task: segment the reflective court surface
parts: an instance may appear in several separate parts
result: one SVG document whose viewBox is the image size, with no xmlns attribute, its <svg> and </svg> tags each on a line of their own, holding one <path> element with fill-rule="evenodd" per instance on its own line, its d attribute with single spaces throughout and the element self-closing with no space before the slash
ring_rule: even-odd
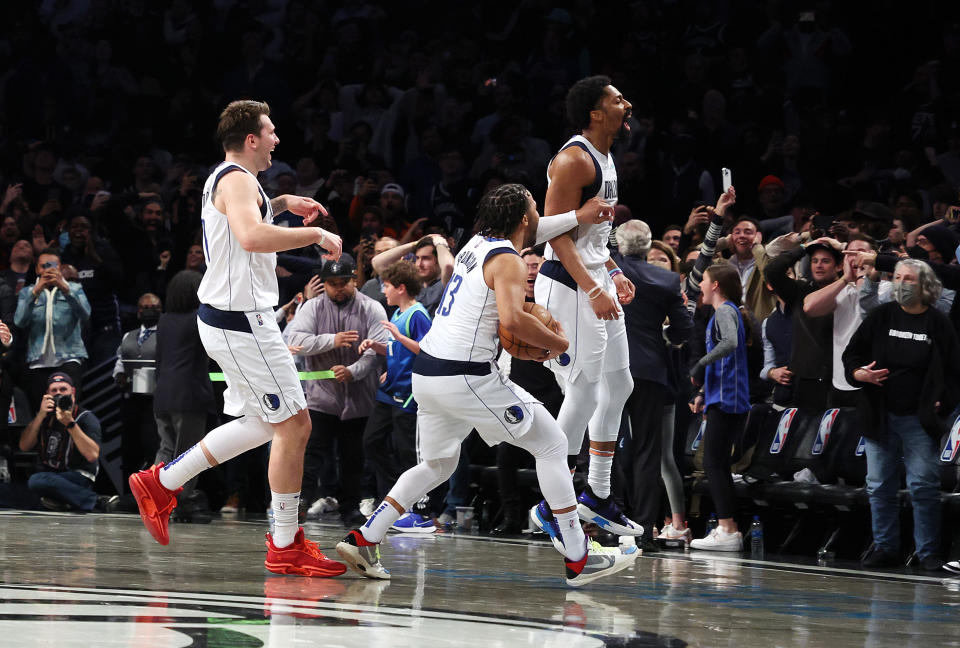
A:
<svg viewBox="0 0 960 648">
<path fill-rule="evenodd" d="M 631 569 L 578 590 L 565 586 L 562 561 L 549 543 L 446 534 L 417 537 L 391 535 L 383 545 L 383 562 L 393 573 L 392 581 L 372 581 L 348 573 L 334 580 L 274 575 L 263 569 L 265 524 L 218 520 L 208 525 L 174 524 L 167 548 L 154 543 L 136 516 L 47 514 L 0 512 L 0 646 L 131 646 L 157 648 L 336 646 L 418 647 L 475 646 L 493 647 L 788 646 L 960 646 L 960 579 L 921 576 L 909 571 L 870 573 L 851 568 L 809 566 L 698 553 L 662 553 L 641 557 Z M 310 523 L 306 532 L 330 556 L 343 528 Z"/>
</svg>

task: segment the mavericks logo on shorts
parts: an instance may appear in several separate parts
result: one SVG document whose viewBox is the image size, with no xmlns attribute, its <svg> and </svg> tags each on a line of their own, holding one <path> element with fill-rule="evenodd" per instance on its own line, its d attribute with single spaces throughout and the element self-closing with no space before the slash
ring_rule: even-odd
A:
<svg viewBox="0 0 960 648">
<path fill-rule="evenodd" d="M 259 326 L 263 326 L 263 320 L 261 314 L 257 313 L 256 315 L 256 319 Z"/>
<path fill-rule="evenodd" d="M 280 397 L 276 394 L 264 394 L 262 400 L 265 406 L 272 411 L 276 411 L 280 406 Z"/>
<path fill-rule="evenodd" d="M 509 423 L 514 424 L 518 423 L 522 420 L 524 415 L 522 407 L 515 405 L 507 408 L 504 413 L 504 419 Z"/>
</svg>

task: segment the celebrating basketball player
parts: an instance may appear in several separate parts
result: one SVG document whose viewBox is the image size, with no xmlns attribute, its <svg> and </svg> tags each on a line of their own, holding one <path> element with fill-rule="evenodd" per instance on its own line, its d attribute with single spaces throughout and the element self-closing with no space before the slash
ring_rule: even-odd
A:
<svg viewBox="0 0 960 648">
<path fill-rule="evenodd" d="M 570 350 L 548 361 L 564 391 L 564 400 L 557 419 L 567 438 L 572 467 L 589 423 L 590 451 L 588 485 L 578 499 L 579 516 L 619 535 L 643 535 L 642 527 L 624 516 L 610 495 L 610 477 L 622 410 L 632 388 L 626 333 L 620 305 L 632 301 L 635 288 L 610 258 L 607 244 L 612 224 L 601 212 L 593 224 L 582 223 L 550 240 L 535 286 L 536 302 L 547 307 L 570 335 Z M 570 219 L 570 213 L 597 201 L 611 212 L 617 201 L 617 175 L 610 149 L 614 141 L 626 127 L 632 107 L 606 76 L 592 76 L 573 84 L 565 100 L 568 118 L 581 132 L 566 143 L 549 164 L 544 223 L 559 218 Z M 544 501 L 531 511 L 531 520 L 543 529 L 551 519 Z"/>
<path fill-rule="evenodd" d="M 565 559 L 567 584 L 578 586 L 619 571 L 633 563 L 637 553 L 634 546 L 627 552 L 587 542 L 578 520 L 576 496 L 566 464 L 567 440 L 554 419 L 540 402 L 510 380 L 502 378 L 493 364 L 498 351 L 498 321 L 507 332 L 534 347 L 546 350 L 545 359 L 554 358 L 568 349 L 567 339 L 524 310 L 527 269 L 517 251 L 533 242 L 539 218 L 535 203 L 528 190 L 517 184 L 505 184 L 490 191 L 478 205 L 477 234 L 460 251 L 432 327 L 420 343 L 421 350 L 413 365 L 412 390 L 419 407 L 417 425 L 421 463 L 405 472 L 362 527 L 352 531 L 337 546 L 338 553 L 353 569 L 370 578 L 390 578 L 389 572 L 380 564 L 378 545 L 394 522 L 426 493 L 448 479 L 457 467 L 461 443 L 474 428 L 490 446 L 504 441 L 528 450 L 535 458 L 538 481 L 555 519 L 553 542 Z"/>
<path fill-rule="evenodd" d="M 255 175 L 271 167 L 271 153 L 279 143 L 267 103 L 235 100 L 220 115 L 217 133 L 225 152 L 225 159 L 207 179 L 202 196 L 203 245 L 207 269 L 199 289 L 198 328 L 207 354 L 219 364 L 227 380 L 223 412 L 237 418 L 209 432 L 203 440 L 166 465 L 162 463 L 130 476 L 130 485 L 146 527 L 161 545 L 169 542 L 168 522 L 182 485 L 201 472 L 272 440 L 268 471 L 275 525 L 273 533 L 267 535 L 266 568 L 272 572 L 310 576 L 336 576 L 346 571 L 343 564 L 327 559 L 298 527 L 298 507 L 305 449 L 311 430 L 304 394 L 290 353 L 282 338 L 272 310 L 278 301 L 275 252 L 316 244 L 326 250 L 325 258 L 340 258 L 341 238 L 318 227 L 285 228 L 272 225 L 273 213 L 286 210 L 303 217 L 306 226 L 325 209 L 313 199 L 287 195 L 269 200 Z"/>
</svg>

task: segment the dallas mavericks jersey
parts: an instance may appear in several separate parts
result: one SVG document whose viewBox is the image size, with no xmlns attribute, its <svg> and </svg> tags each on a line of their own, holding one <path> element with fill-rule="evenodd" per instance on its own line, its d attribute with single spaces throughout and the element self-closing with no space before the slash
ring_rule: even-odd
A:
<svg viewBox="0 0 960 648">
<path fill-rule="evenodd" d="M 583 188 L 581 206 L 594 196 L 612 205 L 617 204 L 617 174 L 612 154 L 601 154 L 583 135 L 574 135 L 559 151 L 575 146 L 584 150 L 593 158 L 596 176 L 592 185 Z M 608 242 L 613 225 L 609 221 L 598 224 L 579 224 L 571 235 L 586 268 L 595 269 L 603 265 L 609 258 Z M 549 244 L 546 245 L 545 259 L 558 260 L 556 255 Z M 548 165 L 547 182 L 551 182 Z"/>
<path fill-rule="evenodd" d="M 203 247 L 207 268 L 198 291 L 200 302 L 221 310 L 232 311 L 256 311 L 271 308 L 279 302 L 279 294 L 276 272 L 276 254 L 248 252 L 242 248 L 230 229 L 227 217 L 214 206 L 212 196 L 217 183 L 228 173 L 237 171 L 247 173 L 256 180 L 256 176 L 235 163 L 223 161 L 207 179 L 203 190 L 201 214 L 203 237 Z M 257 186 L 263 202 L 260 208 L 263 222 L 272 224 L 273 215 L 269 200 L 258 181 Z"/>
<path fill-rule="evenodd" d="M 483 274 L 483 268 L 487 260 L 498 254 L 505 253 L 518 254 L 510 240 L 474 235 L 457 255 L 452 276 L 447 285 L 436 312 L 431 329 L 421 341 L 421 349 L 430 355 L 440 359 L 475 362 L 491 362 L 495 359 L 498 348 L 498 315 L 494 291 L 487 286 Z"/>
</svg>

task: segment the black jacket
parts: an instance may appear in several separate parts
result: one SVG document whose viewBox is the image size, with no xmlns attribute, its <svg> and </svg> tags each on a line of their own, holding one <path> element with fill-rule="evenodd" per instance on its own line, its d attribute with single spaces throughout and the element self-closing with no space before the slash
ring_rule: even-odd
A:
<svg viewBox="0 0 960 648">
<path fill-rule="evenodd" d="M 156 337 L 156 386 L 154 394 L 154 412 L 191 411 L 195 412 L 212 411 L 214 404 L 213 388 L 209 376 L 209 360 L 199 336 L 196 310 L 185 313 L 164 313 L 158 323 Z"/>
<path fill-rule="evenodd" d="M 888 359 L 886 355 L 888 332 L 892 316 L 900 306 L 895 302 L 889 302 L 878 307 L 869 313 L 851 339 L 843 355 L 843 361 L 846 379 L 852 385 L 861 387 L 858 414 L 861 429 L 865 437 L 881 442 L 887 439 L 885 395 L 885 388 L 855 380 L 852 375 L 856 369 L 876 361 L 875 369 L 887 368 Z M 949 318 L 931 306 L 924 314 L 932 345 L 930 363 L 925 374 L 918 409 L 919 419 L 926 432 L 938 440 L 944 430 L 937 413 L 936 403 L 940 403 L 940 412 L 950 413 L 960 399 L 960 344 Z"/>
<path fill-rule="evenodd" d="M 672 393 L 675 389 L 668 379 L 668 357 L 663 328 L 664 319 L 669 318 L 669 326 L 666 331 L 667 338 L 674 344 L 678 345 L 689 341 L 693 328 L 692 319 L 682 300 L 679 275 L 648 263 L 644 259 L 613 253 L 613 259 L 635 286 L 636 299 L 623 307 L 629 348 L 631 374 L 637 379 L 651 381 L 664 385 Z"/>
</svg>

